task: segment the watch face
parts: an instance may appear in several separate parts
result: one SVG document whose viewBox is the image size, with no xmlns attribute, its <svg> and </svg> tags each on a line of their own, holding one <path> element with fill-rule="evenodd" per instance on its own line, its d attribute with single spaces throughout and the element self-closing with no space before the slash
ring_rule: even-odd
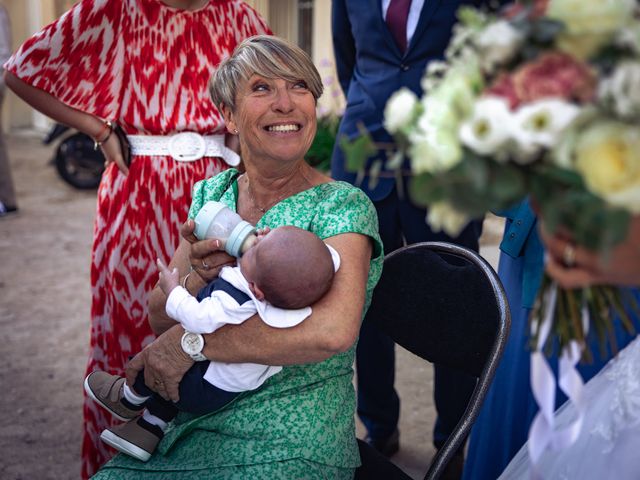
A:
<svg viewBox="0 0 640 480">
<path fill-rule="evenodd" d="M 191 355 L 201 352 L 204 346 L 204 341 L 201 335 L 189 332 L 185 334 L 182 340 L 182 346 L 185 352 Z"/>
</svg>

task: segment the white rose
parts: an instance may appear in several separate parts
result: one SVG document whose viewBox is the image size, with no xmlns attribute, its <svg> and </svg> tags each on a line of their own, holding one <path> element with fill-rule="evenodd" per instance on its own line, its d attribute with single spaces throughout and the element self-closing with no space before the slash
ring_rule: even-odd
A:
<svg viewBox="0 0 640 480">
<path fill-rule="evenodd" d="M 612 109 L 618 116 L 629 119 L 635 117 L 640 116 L 640 62 L 632 62 L 628 61 L 622 63 L 616 67 L 611 76 L 601 81 L 598 92 L 599 99 L 606 104 L 610 104 Z"/>
<path fill-rule="evenodd" d="M 479 33 L 476 39 L 476 44 L 478 48 L 483 68 L 488 72 L 492 72 L 498 66 L 504 65 L 507 62 L 512 59 L 522 43 L 524 37 L 519 31 L 512 27 L 510 23 L 504 20 L 500 20 L 491 24 Z"/>
<path fill-rule="evenodd" d="M 393 135 L 403 128 L 407 127 L 413 119 L 414 115 L 414 108 L 417 104 L 418 98 L 412 91 L 404 87 L 394 93 L 388 100 L 384 110 L 384 127 Z"/>
<path fill-rule="evenodd" d="M 429 96 L 422 99 L 423 111 L 417 122 L 417 128 L 409 136 L 410 146 L 408 154 L 411 160 L 412 170 L 416 174 L 424 172 L 434 172 L 446 170 L 457 164 L 462 158 L 462 151 L 457 136 L 458 123 L 451 104 Z"/>
<path fill-rule="evenodd" d="M 460 144 L 455 135 L 450 134 L 443 130 L 430 129 L 425 132 L 416 132 L 410 137 L 411 145 L 408 152 L 411 162 L 411 166 L 413 174 L 418 174 L 426 172 L 433 173 L 448 170 L 460 162 L 462 158 L 462 150 Z"/>
<path fill-rule="evenodd" d="M 516 146 L 513 158 L 517 163 L 525 164 L 535 159 L 536 155 L 543 149 L 553 148 L 558 142 L 562 134 L 581 111 L 580 107 L 560 99 L 543 99 L 523 106 L 516 111 L 511 122 L 511 135 L 515 142 Z"/>
<path fill-rule="evenodd" d="M 435 232 L 439 231 L 443 231 L 452 237 L 457 237 L 465 226 L 471 219 L 463 213 L 455 209 L 452 205 L 444 201 L 429 205 L 426 221 Z"/>
<path fill-rule="evenodd" d="M 474 105 L 472 114 L 470 119 L 462 124 L 459 134 L 460 139 L 463 144 L 475 152 L 481 155 L 495 155 L 503 150 L 509 138 L 509 125 L 511 121 L 511 115 L 508 104 L 503 98 L 495 96 L 487 96 L 478 100 Z"/>
<path fill-rule="evenodd" d="M 484 81 L 479 61 L 476 54 L 471 57 L 460 59 L 447 71 L 445 76 L 435 89 L 429 92 L 429 97 L 434 98 L 442 102 L 450 104 L 459 120 L 465 118 L 470 115 L 472 106 L 478 96 L 484 87 Z"/>
<path fill-rule="evenodd" d="M 422 102 L 423 112 L 418 119 L 417 124 L 417 128 L 423 132 L 425 132 L 433 129 L 455 131 L 458 123 L 454 109 L 452 104 L 446 100 L 442 101 L 436 97 L 431 95 L 423 97 Z"/>
<path fill-rule="evenodd" d="M 636 55 L 640 53 L 640 24 L 634 23 L 624 28 L 620 29 L 616 34 L 615 43 L 620 46 L 630 48 Z"/>
</svg>

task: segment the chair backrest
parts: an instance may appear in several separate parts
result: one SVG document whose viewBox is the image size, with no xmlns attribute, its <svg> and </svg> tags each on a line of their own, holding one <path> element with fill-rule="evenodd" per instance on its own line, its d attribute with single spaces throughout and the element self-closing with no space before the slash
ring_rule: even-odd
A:
<svg viewBox="0 0 640 480">
<path fill-rule="evenodd" d="M 365 321 L 373 323 L 401 346 L 426 360 L 465 372 L 479 379 L 461 420 L 432 461 L 425 479 L 436 479 L 464 441 L 477 417 L 507 340 L 510 327 L 510 312 L 502 285 L 495 271 L 481 256 L 467 248 L 444 242 L 424 242 L 399 249 L 386 256 L 382 276 L 375 290 Z"/>
</svg>

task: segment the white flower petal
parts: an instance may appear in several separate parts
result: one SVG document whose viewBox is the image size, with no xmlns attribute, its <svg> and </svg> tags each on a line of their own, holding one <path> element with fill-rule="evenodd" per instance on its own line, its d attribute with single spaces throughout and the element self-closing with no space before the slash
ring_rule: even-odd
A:
<svg viewBox="0 0 640 480">
<path fill-rule="evenodd" d="M 550 98 L 541 100 L 524 105 L 515 112 L 511 124 L 511 135 L 516 144 L 514 160 L 519 163 L 527 163 L 536 157 L 534 156 L 543 149 L 548 149 L 554 147 L 560 139 L 561 135 L 580 113 L 582 108 L 561 99 Z"/>
<path fill-rule="evenodd" d="M 466 146 L 475 152 L 481 155 L 494 155 L 501 151 L 509 139 L 509 130 L 508 126 L 511 122 L 511 114 L 509 110 L 508 103 L 502 98 L 494 96 L 488 96 L 480 99 L 474 104 L 473 112 L 470 119 L 462 124 L 459 134 L 461 142 Z"/>
<path fill-rule="evenodd" d="M 403 87 L 392 95 L 389 99 L 385 107 L 384 114 L 384 126 L 391 134 L 396 133 L 401 129 L 409 125 L 413 118 L 414 114 L 414 108 L 418 100 L 417 96 L 412 91 L 405 87 Z"/>
<path fill-rule="evenodd" d="M 427 222 L 434 231 L 443 231 L 452 237 L 457 237 L 469 220 L 468 216 L 452 207 L 449 203 L 444 201 L 429 205 L 427 216 Z"/>
</svg>

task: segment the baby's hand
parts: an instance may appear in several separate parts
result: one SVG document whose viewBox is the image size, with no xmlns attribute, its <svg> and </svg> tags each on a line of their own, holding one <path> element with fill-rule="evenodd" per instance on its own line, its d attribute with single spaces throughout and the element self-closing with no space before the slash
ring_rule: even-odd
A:
<svg viewBox="0 0 640 480">
<path fill-rule="evenodd" d="M 262 228 L 257 228 L 255 231 L 255 235 L 260 239 L 266 235 L 271 231 L 270 227 L 267 226 Z"/>
<path fill-rule="evenodd" d="M 163 292 L 168 296 L 174 288 L 176 288 L 179 284 L 179 273 L 177 267 L 170 271 L 166 265 L 159 259 L 157 259 L 157 264 L 159 271 L 159 284 Z"/>
</svg>

